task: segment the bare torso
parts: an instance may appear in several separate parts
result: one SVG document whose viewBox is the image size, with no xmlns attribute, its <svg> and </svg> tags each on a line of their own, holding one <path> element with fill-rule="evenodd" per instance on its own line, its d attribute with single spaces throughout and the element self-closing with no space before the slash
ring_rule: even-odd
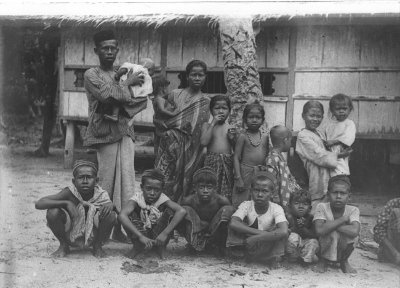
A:
<svg viewBox="0 0 400 288">
<path fill-rule="evenodd" d="M 229 126 L 226 122 L 221 125 L 215 125 L 213 128 L 211 141 L 207 147 L 208 151 L 220 154 L 230 154 L 232 153 L 232 149 L 231 144 L 228 138 L 228 130 Z"/>
<path fill-rule="evenodd" d="M 250 141 L 249 138 L 246 133 L 245 133 L 240 136 L 245 138 L 244 139 L 244 143 L 241 155 L 241 163 L 242 163 L 253 166 L 261 165 L 265 165 L 265 158 L 267 157 L 269 148 L 268 145 L 268 139 L 267 135 L 261 135 L 261 143 L 256 148 L 253 144 L 257 144 L 257 142 L 252 144 Z"/>
</svg>

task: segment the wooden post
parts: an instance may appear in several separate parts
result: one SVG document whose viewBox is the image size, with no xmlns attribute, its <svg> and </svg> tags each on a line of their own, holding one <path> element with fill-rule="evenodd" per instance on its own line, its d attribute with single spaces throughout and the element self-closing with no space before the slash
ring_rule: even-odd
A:
<svg viewBox="0 0 400 288">
<path fill-rule="evenodd" d="M 74 159 L 74 154 L 75 134 L 75 126 L 73 122 L 74 121 L 67 121 L 65 122 L 66 126 L 66 136 L 65 140 L 64 157 L 64 168 L 69 169 L 67 168 L 72 168 Z"/>
<path fill-rule="evenodd" d="M 297 32 L 297 28 L 292 26 L 290 30 L 289 47 L 289 66 L 288 81 L 287 83 L 288 87 L 287 92 L 288 90 L 288 101 L 286 105 L 286 127 L 292 129 L 294 125 L 293 120 L 294 105 L 294 101 L 293 96 L 295 92 L 295 70 L 296 66 Z"/>
</svg>

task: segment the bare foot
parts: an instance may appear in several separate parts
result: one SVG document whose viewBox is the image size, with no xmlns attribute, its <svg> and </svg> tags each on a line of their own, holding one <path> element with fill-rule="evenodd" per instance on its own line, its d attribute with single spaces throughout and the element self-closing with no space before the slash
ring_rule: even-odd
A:
<svg viewBox="0 0 400 288">
<path fill-rule="evenodd" d="M 93 255 L 97 258 L 105 258 L 107 255 L 104 250 L 103 250 L 101 246 L 99 247 L 94 247 L 93 250 Z"/>
<path fill-rule="evenodd" d="M 318 263 L 312 268 L 313 271 L 319 273 L 323 273 L 327 272 L 327 264 L 325 260 L 324 259 L 320 259 Z"/>
<path fill-rule="evenodd" d="M 64 244 L 60 244 L 59 248 L 54 252 L 50 255 L 53 257 L 57 258 L 61 258 L 66 257 L 66 255 L 70 253 L 70 250 L 68 245 Z"/>
<path fill-rule="evenodd" d="M 352 274 L 357 273 L 356 269 L 355 269 L 351 266 L 347 260 L 345 261 L 340 263 L 340 267 L 343 273 L 350 273 Z"/>
</svg>

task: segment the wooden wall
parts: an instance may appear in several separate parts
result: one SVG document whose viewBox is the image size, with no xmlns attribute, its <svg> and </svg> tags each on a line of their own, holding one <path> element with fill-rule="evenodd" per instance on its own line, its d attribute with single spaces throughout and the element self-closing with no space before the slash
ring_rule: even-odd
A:
<svg viewBox="0 0 400 288">
<path fill-rule="evenodd" d="M 326 107 L 330 96 L 340 92 L 353 96 L 355 109 L 350 116 L 356 123 L 359 137 L 376 138 L 400 138 L 400 77 L 400 28 L 392 26 L 301 26 L 297 28 L 297 38 L 296 53 L 293 126 L 294 130 L 299 130 L 304 126 L 301 116 L 301 111 L 306 99 L 312 98 L 320 100 Z"/>
<path fill-rule="evenodd" d="M 372 138 L 400 139 L 400 74 L 400 28 L 393 26 L 327 26 L 291 26 L 265 27 L 256 37 L 259 72 L 273 73 L 275 79 L 272 85 L 274 92 L 264 98 L 268 125 L 285 124 L 298 132 L 304 125 L 300 114 L 305 102 L 310 99 L 319 99 L 327 107 L 330 96 L 337 93 L 345 93 L 353 97 L 355 108 L 350 117 L 356 122 L 359 137 Z M 192 59 L 201 59 L 206 62 L 211 71 L 223 71 L 223 66 L 220 43 L 210 29 L 203 27 L 165 27 L 163 32 L 149 28 L 120 28 L 115 30 L 121 46 L 116 65 L 121 64 L 126 61 L 135 62 L 144 57 L 151 57 L 171 82 L 170 89 L 176 89 L 180 83 L 177 75 L 185 69 L 185 65 Z M 63 85 L 64 94 L 60 110 L 60 117 L 84 117 L 83 112 L 70 105 L 78 97 L 85 97 L 83 88 L 74 86 L 76 69 L 86 69 L 97 64 L 97 58 L 93 51 L 92 35 L 94 30 L 81 28 L 65 29 L 63 36 L 64 42 Z M 146 110 L 139 118 L 143 121 L 152 121 L 151 110 Z"/>
</svg>

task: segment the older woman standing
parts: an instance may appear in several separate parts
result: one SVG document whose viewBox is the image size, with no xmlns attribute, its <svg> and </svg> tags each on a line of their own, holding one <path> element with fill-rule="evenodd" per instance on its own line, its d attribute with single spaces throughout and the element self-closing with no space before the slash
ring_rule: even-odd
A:
<svg viewBox="0 0 400 288">
<path fill-rule="evenodd" d="M 200 144 L 201 127 L 203 123 L 208 121 L 210 116 L 209 109 L 209 98 L 202 93 L 201 89 L 205 82 L 206 78 L 207 66 L 203 61 L 197 60 L 193 60 L 186 65 L 186 71 L 188 87 L 184 89 L 177 89 L 172 91 L 168 96 L 168 100 L 176 105 L 179 111 L 177 115 L 165 121 L 163 127 L 166 130 L 160 140 L 155 166 L 161 170 L 164 174 L 166 179 L 165 188 L 165 193 L 174 201 L 180 201 L 183 195 L 190 194 L 191 180 L 193 174 L 200 166 L 203 159 L 202 148 Z"/>
</svg>

